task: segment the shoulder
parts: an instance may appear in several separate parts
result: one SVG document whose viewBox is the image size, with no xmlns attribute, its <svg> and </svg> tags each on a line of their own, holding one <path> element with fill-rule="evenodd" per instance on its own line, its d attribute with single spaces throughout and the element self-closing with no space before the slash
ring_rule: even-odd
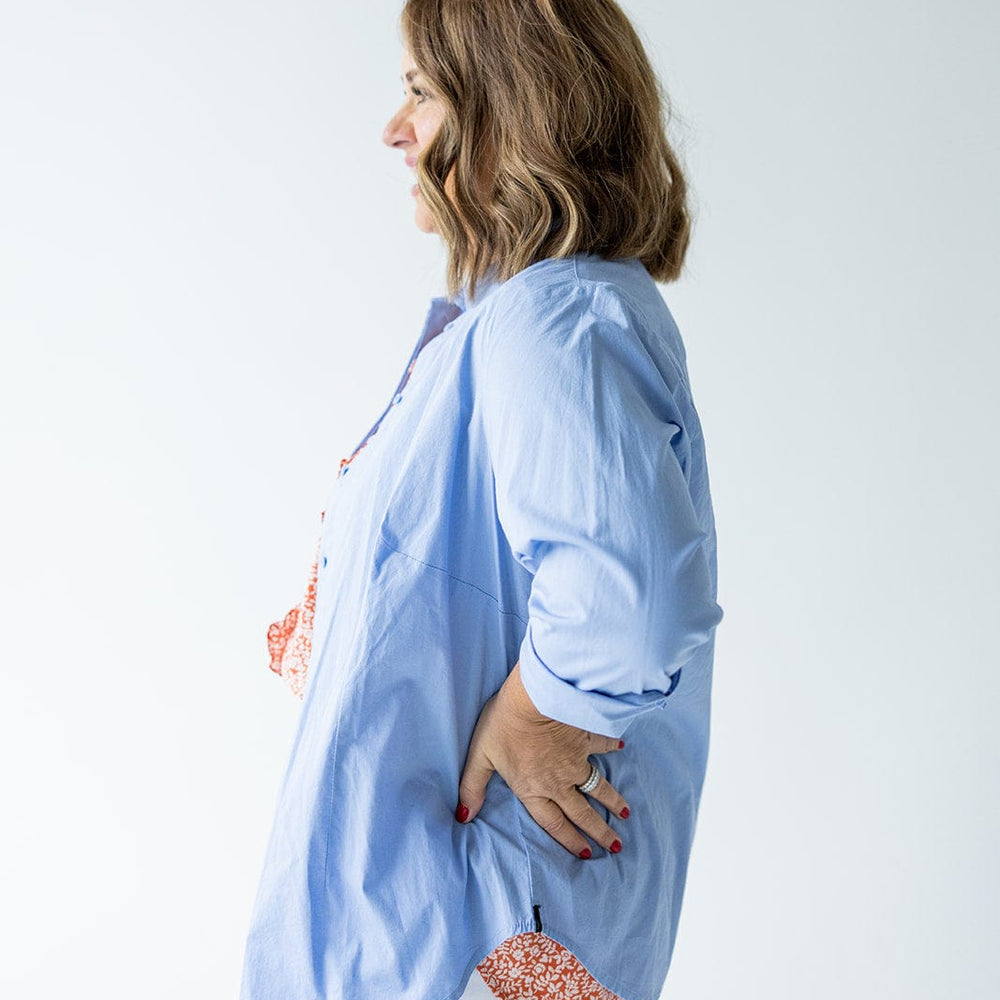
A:
<svg viewBox="0 0 1000 1000">
<path fill-rule="evenodd" d="M 655 326 L 655 320 L 649 316 L 649 288 L 661 303 L 652 281 L 642 264 L 635 259 L 614 261 L 583 254 L 571 257 L 547 259 L 533 264 L 497 287 L 486 302 L 480 321 L 484 352 L 491 357 L 494 353 L 545 352 L 577 342 L 603 336 L 640 336 Z"/>
<path fill-rule="evenodd" d="M 484 304 L 478 333 L 480 362 L 491 368 L 523 369 L 529 360 L 536 365 L 558 367 L 596 354 L 613 358 L 648 378 L 661 378 L 673 389 L 687 390 L 686 353 L 681 336 L 670 311 L 648 271 L 637 258 L 611 260 L 580 253 L 571 257 L 538 261 L 495 288 Z"/>
<path fill-rule="evenodd" d="M 681 425 L 694 418 L 683 343 L 672 316 L 649 273 L 637 259 L 614 261 L 591 257 L 540 261 L 495 288 L 486 303 L 475 339 L 476 384 L 486 397 L 514 393 L 525 409 L 562 408 L 569 414 L 574 404 L 587 407 L 586 414 L 607 408 L 628 413 L 635 422 L 651 415 Z"/>
</svg>

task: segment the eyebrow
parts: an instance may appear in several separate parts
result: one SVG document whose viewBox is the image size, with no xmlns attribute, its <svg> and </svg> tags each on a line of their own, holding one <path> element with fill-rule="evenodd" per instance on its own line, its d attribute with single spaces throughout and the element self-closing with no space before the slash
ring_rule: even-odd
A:
<svg viewBox="0 0 1000 1000">
<path fill-rule="evenodd" d="M 415 76 L 421 75 L 419 70 L 410 70 L 405 74 L 405 78 L 406 82 L 411 82 Z M 404 77 L 400 77 L 401 81 Z"/>
</svg>

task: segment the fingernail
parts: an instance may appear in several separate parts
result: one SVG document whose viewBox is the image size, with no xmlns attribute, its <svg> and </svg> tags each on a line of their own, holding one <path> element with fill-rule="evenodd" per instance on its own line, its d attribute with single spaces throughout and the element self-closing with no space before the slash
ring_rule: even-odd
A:
<svg viewBox="0 0 1000 1000">
<path fill-rule="evenodd" d="M 621 851 L 622 847 L 620 840 L 616 839 L 610 846 L 610 851 L 613 853 L 617 853 Z"/>
<path fill-rule="evenodd" d="M 591 850 L 588 846 L 579 853 L 579 857 L 583 859 L 589 859 L 591 856 Z"/>
<path fill-rule="evenodd" d="M 627 806 L 622 808 L 622 810 L 619 814 L 621 818 L 628 818 L 629 814 L 629 810 Z"/>
<path fill-rule="evenodd" d="M 620 739 L 619 742 L 619 749 L 623 749 L 625 745 L 625 741 Z"/>
<path fill-rule="evenodd" d="M 465 822 L 469 814 L 469 808 L 460 802 L 457 807 L 455 813 L 456 819 L 460 822 Z"/>
</svg>

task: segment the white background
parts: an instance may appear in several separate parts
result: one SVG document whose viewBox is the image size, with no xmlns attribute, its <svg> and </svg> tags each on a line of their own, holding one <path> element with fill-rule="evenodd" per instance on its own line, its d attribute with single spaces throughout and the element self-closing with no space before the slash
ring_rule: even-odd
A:
<svg viewBox="0 0 1000 1000">
<path fill-rule="evenodd" d="M 403 154 L 380 143 L 384 124 L 400 102 L 398 3 L 66 2 L 5 3 L 0 18 L 0 270 L 3 656 L 0 994 L 12 997 L 235 997 L 255 884 L 300 704 L 268 667 L 265 628 L 301 598 L 335 466 L 382 411 L 410 353 L 431 296 L 443 293 L 443 256 L 438 238 L 417 231 Z M 998 662 L 993 636 L 998 598 L 998 178 L 996 8 L 983 2 L 795 2 L 627 3 L 682 119 L 672 132 L 689 170 L 696 221 L 686 277 L 661 289 L 685 336 L 694 395 L 705 427 L 719 537 L 720 601 L 712 749 L 677 945 L 665 993 L 671 1000 L 984 999 L 1000 996 Z"/>
</svg>

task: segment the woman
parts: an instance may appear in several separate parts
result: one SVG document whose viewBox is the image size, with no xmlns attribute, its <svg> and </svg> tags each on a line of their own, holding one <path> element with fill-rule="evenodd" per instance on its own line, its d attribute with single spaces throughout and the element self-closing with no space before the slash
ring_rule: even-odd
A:
<svg viewBox="0 0 1000 1000">
<path fill-rule="evenodd" d="M 456 1000 L 476 969 L 497 997 L 656 1000 L 670 963 L 706 759 L 714 634 L 723 611 L 716 601 L 716 547 L 704 444 L 688 381 L 683 342 L 655 283 L 679 277 L 689 236 L 683 176 L 663 133 L 659 88 L 635 32 L 613 0 L 408 0 L 402 13 L 404 102 L 382 136 L 416 170 L 415 222 L 446 243 L 448 296 L 434 299 L 405 370 L 384 412 L 341 465 L 324 510 L 315 574 L 304 602 L 270 632 L 272 664 L 303 697 L 302 713 L 281 789 L 246 946 L 241 1000 Z"/>
</svg>

